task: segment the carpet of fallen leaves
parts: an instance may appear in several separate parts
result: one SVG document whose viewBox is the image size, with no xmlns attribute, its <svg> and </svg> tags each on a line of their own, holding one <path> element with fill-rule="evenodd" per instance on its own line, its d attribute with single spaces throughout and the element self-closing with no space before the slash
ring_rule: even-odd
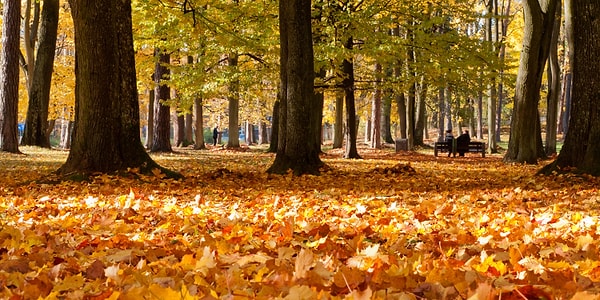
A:
<svg viewBox="0 0 600 300">
<path fill-rule="evenodd" d="M 499 156 L 468 155 L 464 158 L 433 157 L 432 150 L 397 154 L 390 150 L 361 150 L 364 160 L 341 160 L 341 151 L 329 151 L 321 157 L 329 167 L 321 176 L 268 175 L 265 171 L 275 157 L 258 151 L 239 152 L 217 149 L 198 151 L 179 149 L 174 154 L 152 155 L 161 165 L 186 175 L 183 181 L 166 180 L 160 173 L 142 177 L 97 175 L 89 182 L 41 183 L 66 160 L 66 152 L 23 147 L 24 155 L 0 153 L 0 279 L 0 299 L 548 299 L 599 299 L 600 285 L 600 179 L 569 175 L 541 177 L 534 175 L 540 166 L 505 165 Z"/>
</svg>

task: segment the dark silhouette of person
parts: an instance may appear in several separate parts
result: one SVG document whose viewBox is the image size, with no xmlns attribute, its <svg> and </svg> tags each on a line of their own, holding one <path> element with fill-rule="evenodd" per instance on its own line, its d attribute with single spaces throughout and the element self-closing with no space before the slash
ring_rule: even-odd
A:
<svg viewBox="0 0 600 300">
<path fill-rule="evenodd" d="M 456 145 L 457 151 L 459 154 L 459 156 L 464 157 L 466 152 L 468 152 L 468 149 L 470 141 L 470 135 L 468 130 L 465 130 L 461 135 L 457 137 L 456 141 Z"/>
<path fill-rule="evenodd" d="M 218 134 L 219 136 L 218 126 L 215 126 L 213 130 L 213 146 L 216 146 L 217 142 Z"/>
</svg>

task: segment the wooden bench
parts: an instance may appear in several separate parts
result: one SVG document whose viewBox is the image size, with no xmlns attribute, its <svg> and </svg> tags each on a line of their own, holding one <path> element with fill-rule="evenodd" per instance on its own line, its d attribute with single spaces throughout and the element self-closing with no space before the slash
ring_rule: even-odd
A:
<svg viewBox="0 0 600 300">
<path fill-rule="evenodd" d="M 437 158 L 439 152 L 451 153 L 455 154 L 458 152 L 455 144 L 455 142 L 453 146 L 450 142 L 435 142 L 434 147 L 434 154 Z M 486 150 L 485 143 L 472 141 L 468 143 L 468 148 L 464 148 L 465 152 L 477 153 L 481 153 L 482 157 L 485 157 L 485 152 Z"/>
</svg>

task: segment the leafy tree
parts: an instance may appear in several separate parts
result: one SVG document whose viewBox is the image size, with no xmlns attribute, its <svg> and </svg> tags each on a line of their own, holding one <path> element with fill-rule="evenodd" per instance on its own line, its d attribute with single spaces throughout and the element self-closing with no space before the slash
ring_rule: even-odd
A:
<svg viewBox="0 0 600 300">
<path fill-rule="evenodd" d="M 311 0 L 294 0 L 292 1 L 280 1 L 279 8 L 280 15 L 281 65 L 281 100 L 279 112 L 279 140 L 276 157 L 268 172 L 282 174 L 291 169 L 296 175 L 307 174 L 319 174 L 319 168 L 323 165 L 319 157 L 319 151 L 315 148 L 312 120 L 317 117 L 312 109 L 315 102 L 314 82 L 315 78 L 311 23 Z"/>
<path fill-rule="evenodd" d="M 540 90 L 543 72 L 548 56 L 554 23 L 555 10 L 558 0 L 553 0 L 538 2 L 538 0 L 526 0 L 524 4 L 524 14 L 526 21 L 525 33 L 521 55 L 519 73 L 517 80 L 514 109 L 511 126 L 509 145 L 504 160 L 510 162 L 519 162 L 535 164 L 539 158 L 545 157 L 541 137 L 540 120 L 538 110 L 538 105 L 540 98 Z"/>
<path fill-rule="evenodd" d="M 130 168 L 139 168 L 141 172 L 149 172 L 160 167 L 149 157 L 141 143 L 139 131 L 139 110 L 135 68 L 131 15 L 131 2 L 118 0 L 101 0 L 90 2 L 86 0 L 70 0 L 75 31 L 75 45 L 77 53 L 75 73 L 76 77 L 76 93 L 75 120 L 72 147 L 66 162 L 57 170 L 62 175 L 79 174 L 89 174 L 95 172 L 105 172 L 124 171 Z"/>
<path fill-rule="evenodd" d="M 17 130 L 18 118 L 19 82 L 19 63 L 20 15 L 21 5 L 20 1 L 14 0 L 8 0 L 4 2 L 3 8 L 2 37 L 1 41 L 2 47 L 0 57 L 0 150 L 15 153 L 19 153 L 18 142 L 18 128 Z"/>
<path fill-rule="evenodd" d="M 31 79 L 31 84 L 29 90 L 29 103 L 23 136 L 21 141 L 21 145 L 33 145 L 43 147 L 50 148 L 50 144 L 48 126 L 48 119 L 51 84 L 53 69 L 56 46 L 59 15 L 59 0 L 45 0 L 43 4 L 39 45 Z"/>
<path fill-rule="evenodd" d="M 542 169 L 541 173 L 549 174 L 554 171 L 587 173 L 596 176 L 600 176 L 600 125 L 600 80 L 598 73 L 600 66 L 600 27 L 596 26 L 600 10 L 600 2 L 593 0 L 570 1 L 570 21 L 572 25 L 571 34 L 576 34 L 572 44 L 573 52 L 572 71 L 573 75 L 572 100 L 572 109 L 569 127 L 562 149 L 556 160 Z"/>
</svg>

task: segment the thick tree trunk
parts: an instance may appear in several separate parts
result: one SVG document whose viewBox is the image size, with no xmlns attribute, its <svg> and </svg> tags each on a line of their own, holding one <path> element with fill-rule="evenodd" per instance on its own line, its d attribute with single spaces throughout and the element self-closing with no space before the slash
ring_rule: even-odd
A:
<svg viewBox="0 0 600 300">
<path fill-rule="evenodd" d="M 194 149 L 199 150 L 206 148 L 204 141 L 204 135 L 203 112 L 203 103 L 202 98 L 197 97 L 194 101 L 194 108 L 196 116 L 195 117 L 195 140 Z"/>
<path fill-rule="evenodd" d="M 59 0 L 44 0 L 42 15 L 42 25 L 38 50 L 34 68 L 31 78 L 31 85 L 29 91 L 29 102 L 23 136 L 20 144 L 50 148 L 50 142 L 46 133 L 48 125 L 48 112 L 50 96 L 50 91 L 55 51 L 56 46 L 59 10 Z"/>
<path fill-rule="evenodd" d="M 170 106 L 163 103 L 171 98 L 171 94 L 170 87 L 162 81 L 169 78 L 170 72 L 168 66 L 170 62 L 170 55 L 157 48 L 155 51 L 155 56 L 158 56 L 158 61 L 156 62 L 154 75 L 155 89 L 153 133 L 151 152 L 172 152 L 171 137 L 171 125 Z"/>
<path fill-rule="evenodd" d="M 332 149 L 342 148 L 343 144 L 344 122 L 344 105 L 343 107 L 344 99 L 344 94 L 340 92 L 336 93 L 335 112 L 334 136 Z"/>
<path fill-rule="evenodd" d="M 346 146 L 344 158 L 355 159 L 359 159 L 361 158 L 357 150 L 357 120 L 355 104 L 354 83 L 355 85 L 354 72 L 354 67 L 352 59 L 344 59 L 342 66 L 342 70 L 344 77 L 342 83 L 345 95 L 346 113 Z M 346 40 L 345 48 L 349 50 L 353 50 L 353 38 L 351 37 Z"/>
<path fill-rule="evenodd" d="M 515 100 L 508 151 L 504 157 L 504 161 L 534 164 L 541 158 L 538 153 L 544 153 L 540 135 L 538 137 L 540 123 L 538 115 L 538 105 L 540 98 L 539 94 L 544 68 L 548 55 L 550 42 L 552 37 L 552 29 L 554 25 L 554 19 L 557 0 L 548 0 L 542 8 L 537 0 L 527 0 L 524 4 L 526 26 L 523 41 L 523 48 L 520 59 L 520 66 L 516 83 Z"/>
<path fill-rule="evenodd" d="M 572 95 L 573 99 L 572 108 L 572 116 L 569 123 L 569 129 L 562 149 L 555 162 L 543 168 L 540 172 L 548 174 L 554 171 L 578 172 L 590 174 L 596 176 L 600 176 L 600 129 L 600 107 L 597 102 L 600 97 L 600 78 L 597 73 L 600 68 L 600 28 L 597 23 L 600 12 L 600 3 L 596 0 L 579 0 L 570 2 L 572 31 L 577 33 L 577 38 L 573 40 L 572 47 L 574 51 L 572 66 L 573 78 Z"/>
<path fill-rule="evenodd" d="M 315 75 L 311 25 L 311 0 L 291 0 L 286 2 L 281 1 L 279 5 L 280 18 L 281 66 L 282 99 L 280 113 L 280 140 L 275 160 L 269 169 L 270 173 L 284 174 L 291 169 L 295 175 L 310 174 L 319 174 L 319 168 L 323 165 L 319 157 L 319 149 L 315 148 L 314 138 L 315 134 L 314 130 L 315 116 L 312 109 L 316 104 L 314 86 Z"/>
<path fill-rule="evenodd" d="M 65 175 L 78 174 L 86 175 L 97 172 L 107 173 L 137 168 L 144 173 L 150 173 L 153 169 L 160 168 L 149 156 L 142 145 L 139 132 L 140 124 L 131 19 L 131 2 L 120 0 L 97 0 L 92 2 L 85 0 L 69 0 L 75 28 L 76 65 L 75 69 L 76 85 L 75 121 L 71 151 L 65 163 L 57 172 Z M 178 175 L 162 168 L 172 176 Z"/>
<path fill-rule="evenodd" d="M 18 142 L 18 122 L 19 80 L 19 63 L 20 17 L 21 2 L 16 0 L 6 0 L 3 5 L 2 32 L 1 42 L 2 46 L 0 57 L 0 150 L 15 153 L 19 153 Z"/>
</svg>

